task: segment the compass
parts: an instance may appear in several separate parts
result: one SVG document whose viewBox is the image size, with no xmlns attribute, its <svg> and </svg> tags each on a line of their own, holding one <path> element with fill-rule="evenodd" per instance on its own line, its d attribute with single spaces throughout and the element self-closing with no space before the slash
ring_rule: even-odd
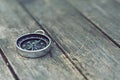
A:
<svg viewBox="0 0 120 80">
<path fill-rule="evenodd" d="M 51 43 L 51 39 L 46 35 L 45 36 L 45 32 L 42 30 L 39 30 L 35 31 L 35 33 L 27 34 L 22 36 L 18 38 L 16 42 L 17 48 L 20 54 L 25 57 L 39 57 L 47 53 L 48 52 L 49 52 L 51 45 L 50 47 Z"/>
</svg>

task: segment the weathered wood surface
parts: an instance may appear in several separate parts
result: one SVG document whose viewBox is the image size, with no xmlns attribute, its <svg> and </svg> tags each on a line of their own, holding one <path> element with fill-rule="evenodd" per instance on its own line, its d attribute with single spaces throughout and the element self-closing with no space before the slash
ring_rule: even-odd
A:
<svg viewBox="0 0 120 80">
<path fill-rule="evenodd" d="M 119 20 L 120 22 L 120 3 L 119 3 L 115 0 L 66 0 L 68 1 L 82 13 L 96 25 L 109 36 L 115 41 L 116 41 L 119 47 L 120 47 L 120 24 Z"/>
<path fill-rule="evenodd" d="M 78 10 L 70 5 L 69 3 L 64 0 L 21 0 L 20 1 L 28 11 L 40 24 L 45 25 L 42 27 L 49 31 L 55 40 L 63 47 L 64 51 L 66 51 L 66 55 L 70 55 L 69 56 L 75 64 L 89 80 L 119 80 L 120 78 L 119 73 L 120 75 L 120 49 L 115 45 L 104 35 L 97 29 L 88 21 L 82 16 L 80 15 Z M 120 35 L 115 35 L 118 36 Z"/>
<path fill-rule="evenodd" d="M 16 39 L 22 35 L 30 32 L 34 32 L 35 30 L 39 29 L 39 28 L 26 12 L 24 12 L 24 11 L 21 7 L 16 1 L 17 0 L 0 0 L 0 39 L 1 47 L 3 48 L 4 52 L 15 72 L 20 80 L 84 80 L 83 76 L 78 72 L 74 66 L 65 56 L 56 46 L 57 45 L 53 44 L 53 48 L 51 52 L 51 57 L 50 54 L 49 54 L 43 57 L 35 59 L 31 59 L 25 58 L 20 56 L 16 50 L 16 46 L 15 45 Z"/>
<path fill-rule="evenodd" d="M 14 79 L 9 69 L 8 70 L 7 65 L 3 60 L 1 55 L 0 56 L 0 80 L 14 80 Z M 1 52 L 0 53 L 1 54 Z"/>
</svg>

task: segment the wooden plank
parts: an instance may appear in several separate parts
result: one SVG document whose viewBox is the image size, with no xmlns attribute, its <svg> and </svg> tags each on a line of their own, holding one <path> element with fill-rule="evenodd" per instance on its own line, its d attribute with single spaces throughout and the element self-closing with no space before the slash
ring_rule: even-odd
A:
<svg viewBox="0 0 120 80">
<path fill-rule="evenodd" d="M 1 55 L 0 56 L 0 79 L 3 80 L 14 80 L 13 76 L 12 75 L 7 66 L 8 65 L 4 63 L 6 62 L 4 62 Z M 1 54 L 1 51 L 0 53 Z"/>
<path fill-rule="evenodd" d="M 15 43 L 17 38 L 23 34 L 24 34 L 35 31 L 35 30 L 39 29 L 39 28 L 34 21 L 28 15 L 21 7 L 16 1 L 17 0 L 0 0 L 0 42 L 5 45 L 1 45 L 5 53 L 5 54 L 14 70 L 18 76 L 20 80 L 84 80 L 83 76 L 79 73 L 73 65 L 65 56 L 56 46 L 57 45 L 53 44 L 53 48 L 51 52 L 51 55 L 53 56 L 47 55 L 45 56 L 40 58 L 34 59 L 25 58 L 20 56 L 16 50 L 16 48 Z"/>
<path fill-rule="evenodd" d="M 81 12 L 89 19 L 95 24 L 103 31 L 115 41 L 118 45 L 120 48 L 120 35 L 119 37 L 120 31 L 120 26 L 119 28 L 120 24 L 119 22 L 120 20 L 120 14 L 119 16 L 120 11 L 119 8 L 120 10 L 120 5 L 117 1 L 116 3 L 116 0 L 73 0 L 75 1 L 71 0 L 67 0 Z"/>
<path fill-rule="evenodd" d="M 22 5 L 24 5 L 25 9 L 27 9 L 30 14 L 42 25 L 44 29 L 48 30 L 56 41 L 57 42 L 60 44 L 66 53 L 72 60 L 75 64 L 81 71 L 89 80 L 119 80 L 120 78 L 119 73 L 120 75 L 120 68 L 119 70 L 120 64 L 120 49 L 115 45 L 104 35 L 97 29 L 88 21 L 82 16 L 80 15 L 78 10 L 77 10 L 64 0 L 36 0 L 32 2 L 25 2 L 25 0 L 21 0 Z"/>
</svg>

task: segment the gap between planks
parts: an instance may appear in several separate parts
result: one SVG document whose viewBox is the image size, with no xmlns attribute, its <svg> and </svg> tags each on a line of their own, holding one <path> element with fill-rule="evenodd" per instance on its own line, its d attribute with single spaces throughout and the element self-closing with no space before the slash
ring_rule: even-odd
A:
<svg viewBox="0 0 120 80">
<path fill-rule="evenodd" d="M 11 73 L 15 80 L 19 80 L 19 78 L 12 67 L 4 53 L 1 47 L 0 49 L 0 53 L 3 59 Z"/>
<path fill-rule="evenodd" d="M 74 6 L 73 7 L 72 3 L 71 4 L 69 0 L 66 0 L 73 8 L 74 7 L 75 10 L 79 12 L 81 16 L 82 16 L 93 25 L 94 25 L 95 29 L 96 28 L 102 33 L 111 41 L 118 47 L 120 48 L 120 44 L 116 41 L 108 34 L 103 30 L 102 31 L 102 27 L 101 29 L 99 25 L 96 25 L 96 23 L 90 19 L 90 18 L 85 15 L 83 14 L 85 13 L 83 13 Z M 116 1 L 117 0 L 115 0 L 115 1 Z"/>
<path fill-rule="evenodd" d="M 12 67 L 4 53 L 2 49 L 3 48 L 0 48 L 0 52 L 2 57 L 8 68 L 13 76 L 15 80 L 19 80 L 19 78 Z"/>
</svg>

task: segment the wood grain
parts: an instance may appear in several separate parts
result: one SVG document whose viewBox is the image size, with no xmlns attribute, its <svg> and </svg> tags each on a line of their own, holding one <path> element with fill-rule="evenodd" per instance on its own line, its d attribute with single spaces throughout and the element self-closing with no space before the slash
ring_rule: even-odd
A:
<svg viewBox="0 0 120 80">
<path fill-rule="evenodd" d="M 120 48 L 120 35 L 119 37 L 120 31 L 120 26 L 119 28 L 120 24 L 119 22 L 120 20 L 120 14 L 119 16 L 120 10 L 119 11 L 120 7 L 120 3 L 119 3 L 115 0 L 73 0 L 75 1 L 71 0 L 66 0 L 68 1 L 81 12 L 96 25 L 109 36 L 116 42 L 117 42 L 117 43 Z"/>
<path fill-rule="evenodd" d="M 75 64 L 89 80 L 119 80 L 120 78 L 119 73 L 120 75 L 120 68 L 119 70 L 120 64 L 120 49 L 115 45 L 102 33 L 93 25 L 80 14 L 79 11 L 67 2 L 64 0 L 36 0 L 32 2 L 27 2 L 25 3 L 26 0 L 20 0 L 22 4 L 25 8 L 25 10 L 27 9 L 29 14 L 34 16 L 33 17 L 39 22 L 39 24 L 43 25 L 43 28 L 49 31 L 53 37 L 62 47 L 66 53 L 72 60 Z"/>
<path fill-rule="evenodd" d="M 10 71 L 7 66 L 7 65 L 3 60 L 1 55 L 0 56 L 0 79 L 3 80 L 14 80 L 14 79 Z M 1 51 L 0 53 L 1 54 Z"/>
<path fill-rule="evenodd" d="M 56 44 L 53 44 L 53 48 L 51 52 L 50 53 L 52 54 L 49 54 L 43 57 L 35 59 L 32 59 L 21 57 L 16 50 L 16 46 L 15 43 L 17 38 L 24 34 L 28 33 L 33 32 L 38 29 L 41 29 L 36 24 L 34 20 L 31 19 L 28 15 L 21 7 L 16 1 L 17 0 L 0 0 L 0 40 L 1 44 L 0 44 L 4 51 L 6 56 L 8 59 L 10 63 L 20 80 L 85 80 L 82 75 L 78 72 L 74 66 L 66 57 L 62 52 L 61 50 L 56 47 Z"/>
</svg>

